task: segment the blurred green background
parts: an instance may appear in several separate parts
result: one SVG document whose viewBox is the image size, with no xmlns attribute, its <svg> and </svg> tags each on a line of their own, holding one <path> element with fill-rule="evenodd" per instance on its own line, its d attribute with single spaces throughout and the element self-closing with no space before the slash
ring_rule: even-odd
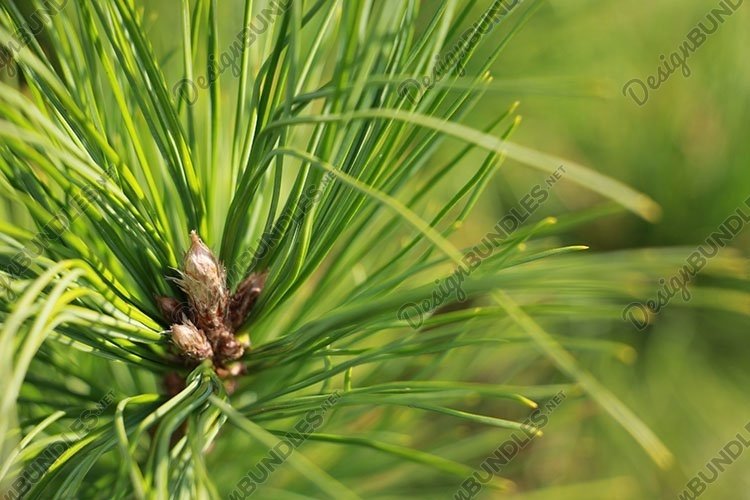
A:
<svg viewBox="0 0 750 500">
<path fill-rule="evenodd" d="M 569 242 L 589 244 L 594 252 L 645 247 L 684 246 L 685 257 L 750 196 L 750 143 L 747 130 L 750 107 L 750 5 L 744 4 L 687 60 L 693 74 L 687 79 L 678 71 L 641 106 L 622 94 L 623 85 L 634 77 L 644 80 L 658 71 L 659 56 L 677 50 L 687 35 L 720 2 L 695 0 L 636 2 L 570 0 L 547 2 L 506 51 L 492 74 L 498 79 L 568 80 L 584 82 L 582 94 L 588 89 L 603 90 L 604 98 L 525 94 L 518 96 L 524 121 L 514 140 L 573 159 L 625 182 L 654 198 L 664 210 L 660 221 L 652 225 L 629 215 L 606 218 L 576 231 Z M 561 474 L 552 481 L 632 476 L 599 485 L 600 498 L 675 498 L 685 485 L 750 419 L 748 317 L 687 310 L 676 297 L 652 327 L 641 333 L 627 324 L 612 336 L 637 348 L 639 357 L 631 368 L 606 363 L 591 369 L 640 414 L 676 455 L 677 463 L 672 473 L 659 472 L 616 426 L 602 418 L 581 421 L 577 426 L 560 421 L 555 446 L 540 444 L 527 465 L 530 475 L 539 463 L 555 463 Z M 700 498 L 750 498 L 750 453 L 743 454 Z M 561 209 L 575 209 L 592 203 L 591 194 L 563 184 L 554 190 Z M 505 165 L 499 184 L 517 183 L 522 191 L 521 170 Z M 731 245 L 747 257 L 750 234 L 746 228 Z M 557 490 L 553 498 L 581 498 L 582 493 Z M 504 109 L 512 96 L 495 108 Z M 549 434 L 555 433 L 554 420 Z"/>
</svg>

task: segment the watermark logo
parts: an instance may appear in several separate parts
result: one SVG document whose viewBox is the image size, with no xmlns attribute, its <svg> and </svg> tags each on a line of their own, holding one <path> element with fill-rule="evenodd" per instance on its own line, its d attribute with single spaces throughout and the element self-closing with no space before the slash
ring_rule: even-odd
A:
<svg viewBox="0 0 750 500">
<path fill-rule="evenodd" d="M 639 78 L 634 78 L 625 83 L 622 92 L 625 97 L 629 96 L 638 106 L 643 106 L 649 99 L 650 92 L 658 90 L 671 76 L 679 70 L 686 79 L 693 74 L 687 62 L 693 52 L 694 53 L 707 41 L 708 37 L 714 34 L 729 16 L 733 15 L 739 8 L 745 0 L 722 0 L 719 4 L 719 8 L 714 8 L 706 15 L 706 19 L 702 21 L 687 34 L 685 39 L 676 50 L 667 56 L 663 54 L 660 57 L 660 64 L 655 75 L 648 76 L 645 81 Z"/>
<path fill-rule="evenodd" d="M 0 286 L 4 289 L 7 301 L 12 302 L 17 299 L 17 295 L 11 286 L 14 279 L 21 276 L 28 271 L 34 260 L 41 256 L 52 242 L 60 238 L 71 226 L 74 221 L 83 214 L 98 197 L 96 189 L 92 186 L 85 186 L 67 200 L 68 214 L 61 212 L 57 214 L 45 224 L 41 231 L 37 233 L 27 245 L 13 256 L 10 261 L 10 266 L 6 268 L 5 273 L 0 273 Z M 107 178 L 113 175 L 113 166 L 111 166 L 95 181 L 103 187 L 107 183 Z"/>
<path fill-rule="evenodd" d="M 726 443 L 719 451 L 716 456 L 710 459 L 706 464 L 703 470 L 699 471 L 696 475 L 687 482 L 686 487 L 678 496 L 679 500 L 695 500 L 708 490 L 709 486 L 714 483 L 727 468 L 737 462 L 737 461 L 746 449 L 750 448 L 750 421 L 745 426 L 746 436 L 741 433 L 737 433 L 735 437 Z"/>
<path fill-rule="evenodd" d="M 340 391 L 335 391 L 322 403 L 319 408 L 308 411 L 304 416 L 294 427 L 294 432 L 287 433 L 272 449 L 268 451 L 267 456 L 257 463 L 253 470 L 248 471 L 239 481 L 229 496 L 229 500 L 239 500 L 248 498 L 256 491 L 259 486 L 265 483 L 273 472 L 284 463 L 294 450 L 306 441 L 310 435 L 323 425 L 325 414 L 337 403 L 341 396 Z"/>
<path fill-rule="evenodd" d="M 320 201 L 328 185 L 334 179 L 334 174 L 327 172 L 323 177 L 318 185 L 311 185 L 302 195 L 298 203 L 293 207 L 286 207 L 271 229 L 263 233 L 258 239 L 254 247 L 249 247 L 237 258 L 237 264 L 228 271 L 228 277 L 230 281 L 241 279 L 244 275 L 245 270 L 251 267 L 252 263 L 264 258 L 280 241 L 283 235 L 282 230 L 289 224 L 301 224 L 303 219 L 310 209 Z"/>
<path fill-rule="evenodd" d="M 549 417 L 562 403 L 568 397 L 561 391 L 545 403 L 544 407 L 535 409 L 524 421 L 521 426 L 522 436 L 516 433 L 498 446 L 492 455 L 487 456 L 480 465 L 481 470 L 477 470 L 462 482 L 460 487 L 453 496 L 454 500 L 469 500 L 476 496 L 488 482 L 506 466 L 537 437 L 541 434 L 541 430 L 549 423 Z"/>
<path fill-rule="evenodd" d="M 462 33 L 460 40 L 453 45 L 448 51 L 438 55 L 432 68 L 432 75 L 425 75 L 418 79 L 412 78 L 403 81 L 398 88 L 398 94 L 401 99 L 405 97 L 413 104 L 417 104 L 427 91 L 431 89 L 444 78 L 446 74 L 453 70 L 461 76 L 465 75 L 464 63 L 469 51 L 479 42 L 482 37 L 487 35 L 511 13 L 523 0 L 508 0 L 504 4 L 503 0 L 496 0 L 490 8 L 483 14 L 482 18 Z"/>
<path fill-rule="evenodd" d="M 722 222 L 717 231 L 711 233 L 702 244 L 688 256 L 684 264 L 672 277 L 659 279 L 660 287 L 655 297 L 643 302 L 632 302 L 625 307 L 622 312 L 623 320 L 628 321 L 639 330 L 643 330 L 649 325 L 651 317 L 658 314 L 678 295 L 686 302 L 691 301 L 692 295 L 688 286 L 712 258 L 716 257 L 721 249 L 727 246 L 744 228 L 746 224 L 750 223 L 750 198 L 746 198 L 745 203 L 747 211 L 740 206 Z"/>
<path fill-rule="evenodd" d="M 12 77 L 16 75 L 16 71 L 11 63 L 12 59 L 20 52 L 22 48 L 27 46 L 32 42 L 33 38 L 39 35 L 47 24 L 51 23 L 51 19 L 65 8 L 70 0 L 44 0 L 42 7 L 34 11 L 28 18 L 28 23 L 18 29 L 11 35 L 11 39 L 4 44 L 4 47 L 0 47 L 0 69 L 7 68 L 8 75 Z"/>
<path fill-rule="evenodd" d="M 49 446 L 23 469 L 22 473 L 12 482 L 8 491 L 3 494 L 2 500 L 17 500 L 23 497 L 41 478 L 49 467 L 69 446 L 87 435 L 89 431 L 97 427 L 100 415 L 114 402 L 114 393 L 111 389 L 99 400 L 94 408 L 84 410 L 75 421 L 70 424 L 68 429 L 72 435 L 65 435 L 62 440 L 56 441 Z"/>
<path fill-rule="evenodd" d="M 265 33 L 289 8 L 292 0 L 272 0 L 269 5 L 258 13 L 249 24 L 236 34 L 235 38 L 231 45 L 219 55 L 218 60 L 213 54 L 209 54 L 209 76 L 200 75 L 193 80 L 186 78 L 179 80 L 172 88 L 173 95 L 178 99 L 184 99 L 189 105 L 193 105 L 197 101 L 200 89 L 206 90 L 223 74 L 230 68 L 235 78 L 240 78 L 242 53 L 255 43 L 259 36 Z"/>
<path fill-rule="evenodd" d="M 419 302 L 409 302 L 402 305 L 397 312 L 397 318 L 402 321 L 406 321 L 413 330 L 421 327 L 427 314 L 454 299 L 460 303 L 466 301 L 467 295 L 463 289 L 463 283 L 482 263 L 485 259 L 489 258 L 502 243 L 548 200 L 552 186 L 561 179 L 565 171 L 564 166 L 560 166 L 546 179 L 545 184 L 537 184 L 519 201 L 518 206 L 511 208 L 507 214 L 495 224 L 494 231 L 486 234 L 481 241 L 463 256 L 462 265 L 458 266 L 452 274 L 442 280 L 435 280 L 435 286 L 431 295 Z"/>
</svg>

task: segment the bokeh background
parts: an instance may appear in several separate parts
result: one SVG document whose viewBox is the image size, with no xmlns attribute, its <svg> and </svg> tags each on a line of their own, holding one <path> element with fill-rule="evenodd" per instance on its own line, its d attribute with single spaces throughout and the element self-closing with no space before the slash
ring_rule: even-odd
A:
<svg viewBox="0 0 750 500">
<path fill-rule="evenodd" d="M 651 225 L 630 215 L 609 217 L 576 230 L 569 240 L 590 245 L 594 251 L 673 246 L 685 247 L 685 257 L 750 195 L 750 142 L 747 135 L 750 104 L 750 5 L 744 4 L 687 60 L 693 74 L 687 79 L 678 71 L 641 107 L 621 93 L 626 81 L 656 74 L 660 56 L 678 49 L 687 35 L 720 2 L 697 0 L 635 2 L 573 0 L 545 2 L 527 27 L 513 41 L 493 72 L 498 80 L 530 79 L 536 82 L 573 82 L 576 91 L 518 95 L 524 120 L 515 140 L 577 160 L 623 181 L 656 199 L 664 211 L 661 220 Z M 591 369 L 640 414 L 677 456 L 673 472 L 657 471 L 647 459 L 613 424 L 597 419 L 580 422 L 552 422 L 549 434 L 557 433 L 555 446 L 539 445 L 527 464 L 530 474 L 540 462 L 554 464 L 562 476 L 586 478 L 631 476 L 600 484 L 593 498 L 675 498 L 685 485 L 750 419 L 748 318 L 741 315 L 702 311 L 681 306 L 678 297 L 644 333 L 626 326 L 610 335 L 635 347 L 639 355 L 631 367 L 612 362 Z M 702 498 L 750 498 L 750 456 L 746 453 L 705 492 Z M 588 194 L 564 184 L 554 190 L 561 209 L 573 208 L 590 202 Z M 740 255 L 748 256 L 750 231 L 745 230 L 731 244 Z M 506 168 L 498 183 L 522 188 L 516 168 Z M 583 492 L 559 490 L 551 498 L 582 498 Z M 697 290 L 693 300 L 704 299 L 709 290 Z M 583 96 L 602 91 L 602 98 Z M 740 279 L 735 286 L 747 290 Z"/>
</svg>

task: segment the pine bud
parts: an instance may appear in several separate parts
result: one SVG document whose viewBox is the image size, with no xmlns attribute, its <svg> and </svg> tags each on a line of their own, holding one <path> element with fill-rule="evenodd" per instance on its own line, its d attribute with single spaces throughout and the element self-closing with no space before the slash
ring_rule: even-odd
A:
<svg viewBox="0 0 750 500">
<path fill-rule="evenodd" d="M 196 280 L 210 282 L 219 283 L 223 283 L 223 271 L 216 258 L 211 251 L 203 242 L 195 231 L 191 231 L 190 235 L 191 241 L 191 246 L 184 258 L 183 266 L 185 274 Z"/>
<path fill-rule="evenodd" d="M 252 274 L 245 279 L 238 287 L 236 292 L 232 297 L 230 301 L 229 312 L 229 316 L 232 327 L 237 331 L 245 321 L 249 313 L 263 289 L 267 278 L 267 272 L 258 274 Z"/>
<path fill-rule="evenodd" d="M 228 299 L 228 292 L 226 286 L 225 271 L 209 248 L 205 245 L 194 230 L 190 234 L 192 245 L 184 257 L 182 277 L 178 282 L 187 295 L 196 313 L 196 319 L 200 325 L 203 317 L 216 316 L 223 317 Z"/>
<path fill-rule="evenodd" d="M 189 358 L 196 360 L 203 360 L 213 357 L 213 351 L 206 337 L 202 331 L 197 329 L 190 321 L 184 324 L 176 324 L 171 327 L 172 340 L 179 350 L 182 353 Z"/>
<path fill-rule="evenodd" d="M 213 338 L 214 351 L 217 357 L 223 362 L 227 360 L 235 360 L 241 358 L 245 351 L 244 347 L 234 336 L 229 330 L 223 329 L 214 332 L 215 336 Z"/>
<path fill-rule="evenodd" d="M 216 367 L 224 368 L 228 361 L 237 360 L 243 356 L 246 346 L 234 337 L 235 325 L 241 325 L 261 291 L 265 282 L 266 274 L 252 275 L 241 284 L 230 305 L 229 292 L 226 283 L 226 273 L 220 262 L 194 230 L 190 233 L 191 245 L 184 258 L 180 278 L 175 280 L 188 297 L 188 307 L 184 308 L 174 299 L 157 296 L 157 302 L 164 315 L 173 320 L 172 333 L 173 342 L 186 357 L 196 360 L 212 358 Z"/>
</svg>

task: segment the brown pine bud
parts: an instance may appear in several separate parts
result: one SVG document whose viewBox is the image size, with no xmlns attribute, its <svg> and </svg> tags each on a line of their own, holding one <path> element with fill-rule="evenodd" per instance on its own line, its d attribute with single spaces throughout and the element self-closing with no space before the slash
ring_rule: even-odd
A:
<svg viewBox="0 0 750 500">
<path fill-rule="evenodd" d="M 215 357 L 215 361 L 217 361 L 221 364 L 228 360 L 235 360 L 241 358 L 245 351 L 244 347 L 234 336 L 231 332 L 226 330 L 215 332 L 215 336 L 213 341 Z"/>
<path fill-rule="evenodd" d="M 223 271 L 217 259 L 209 248 L 203 242 L 195 231 L 191 231 L 190 235 L 191 241 L 191 246 L 184 258 L 183 267 L 185 274 L 198 281 L 203 281 L 217 285 L 223 285 Z"/>
<path fill-rule="evenodd" d="M 211 251 L 202 241 L 194 230 L 190 234 L 192 245 L 184 257 L 182 277 L 178 283 L 188 296 L 191 305 L 195 311 L 196 321 L 203 328 L 203 321 L 211 321 L 224 316 L 228 299 L 225 272 L 218 260 Z"/>
<path fill-rule="evenodd" d="M 263 273 L 253 274 L 249 276 L 238 286 L 237 290 L 230 300 L 229 311 L 229 317 L 231 325 L 235 331 L 239 329 L 245 321 L 248 315 L 264 287 L 268 273 L 263 271 Z"/>
<path fill-rule="evenodd" d="M 195 327 L 190 321 L 184 324 L 176 324 L 171 326 L 172 340 L 180 352 L 189 358 L 196 360 L 203 360 L 213 357 L 213 351 L 206 337 L 203 332 Z"/>
</svg>

